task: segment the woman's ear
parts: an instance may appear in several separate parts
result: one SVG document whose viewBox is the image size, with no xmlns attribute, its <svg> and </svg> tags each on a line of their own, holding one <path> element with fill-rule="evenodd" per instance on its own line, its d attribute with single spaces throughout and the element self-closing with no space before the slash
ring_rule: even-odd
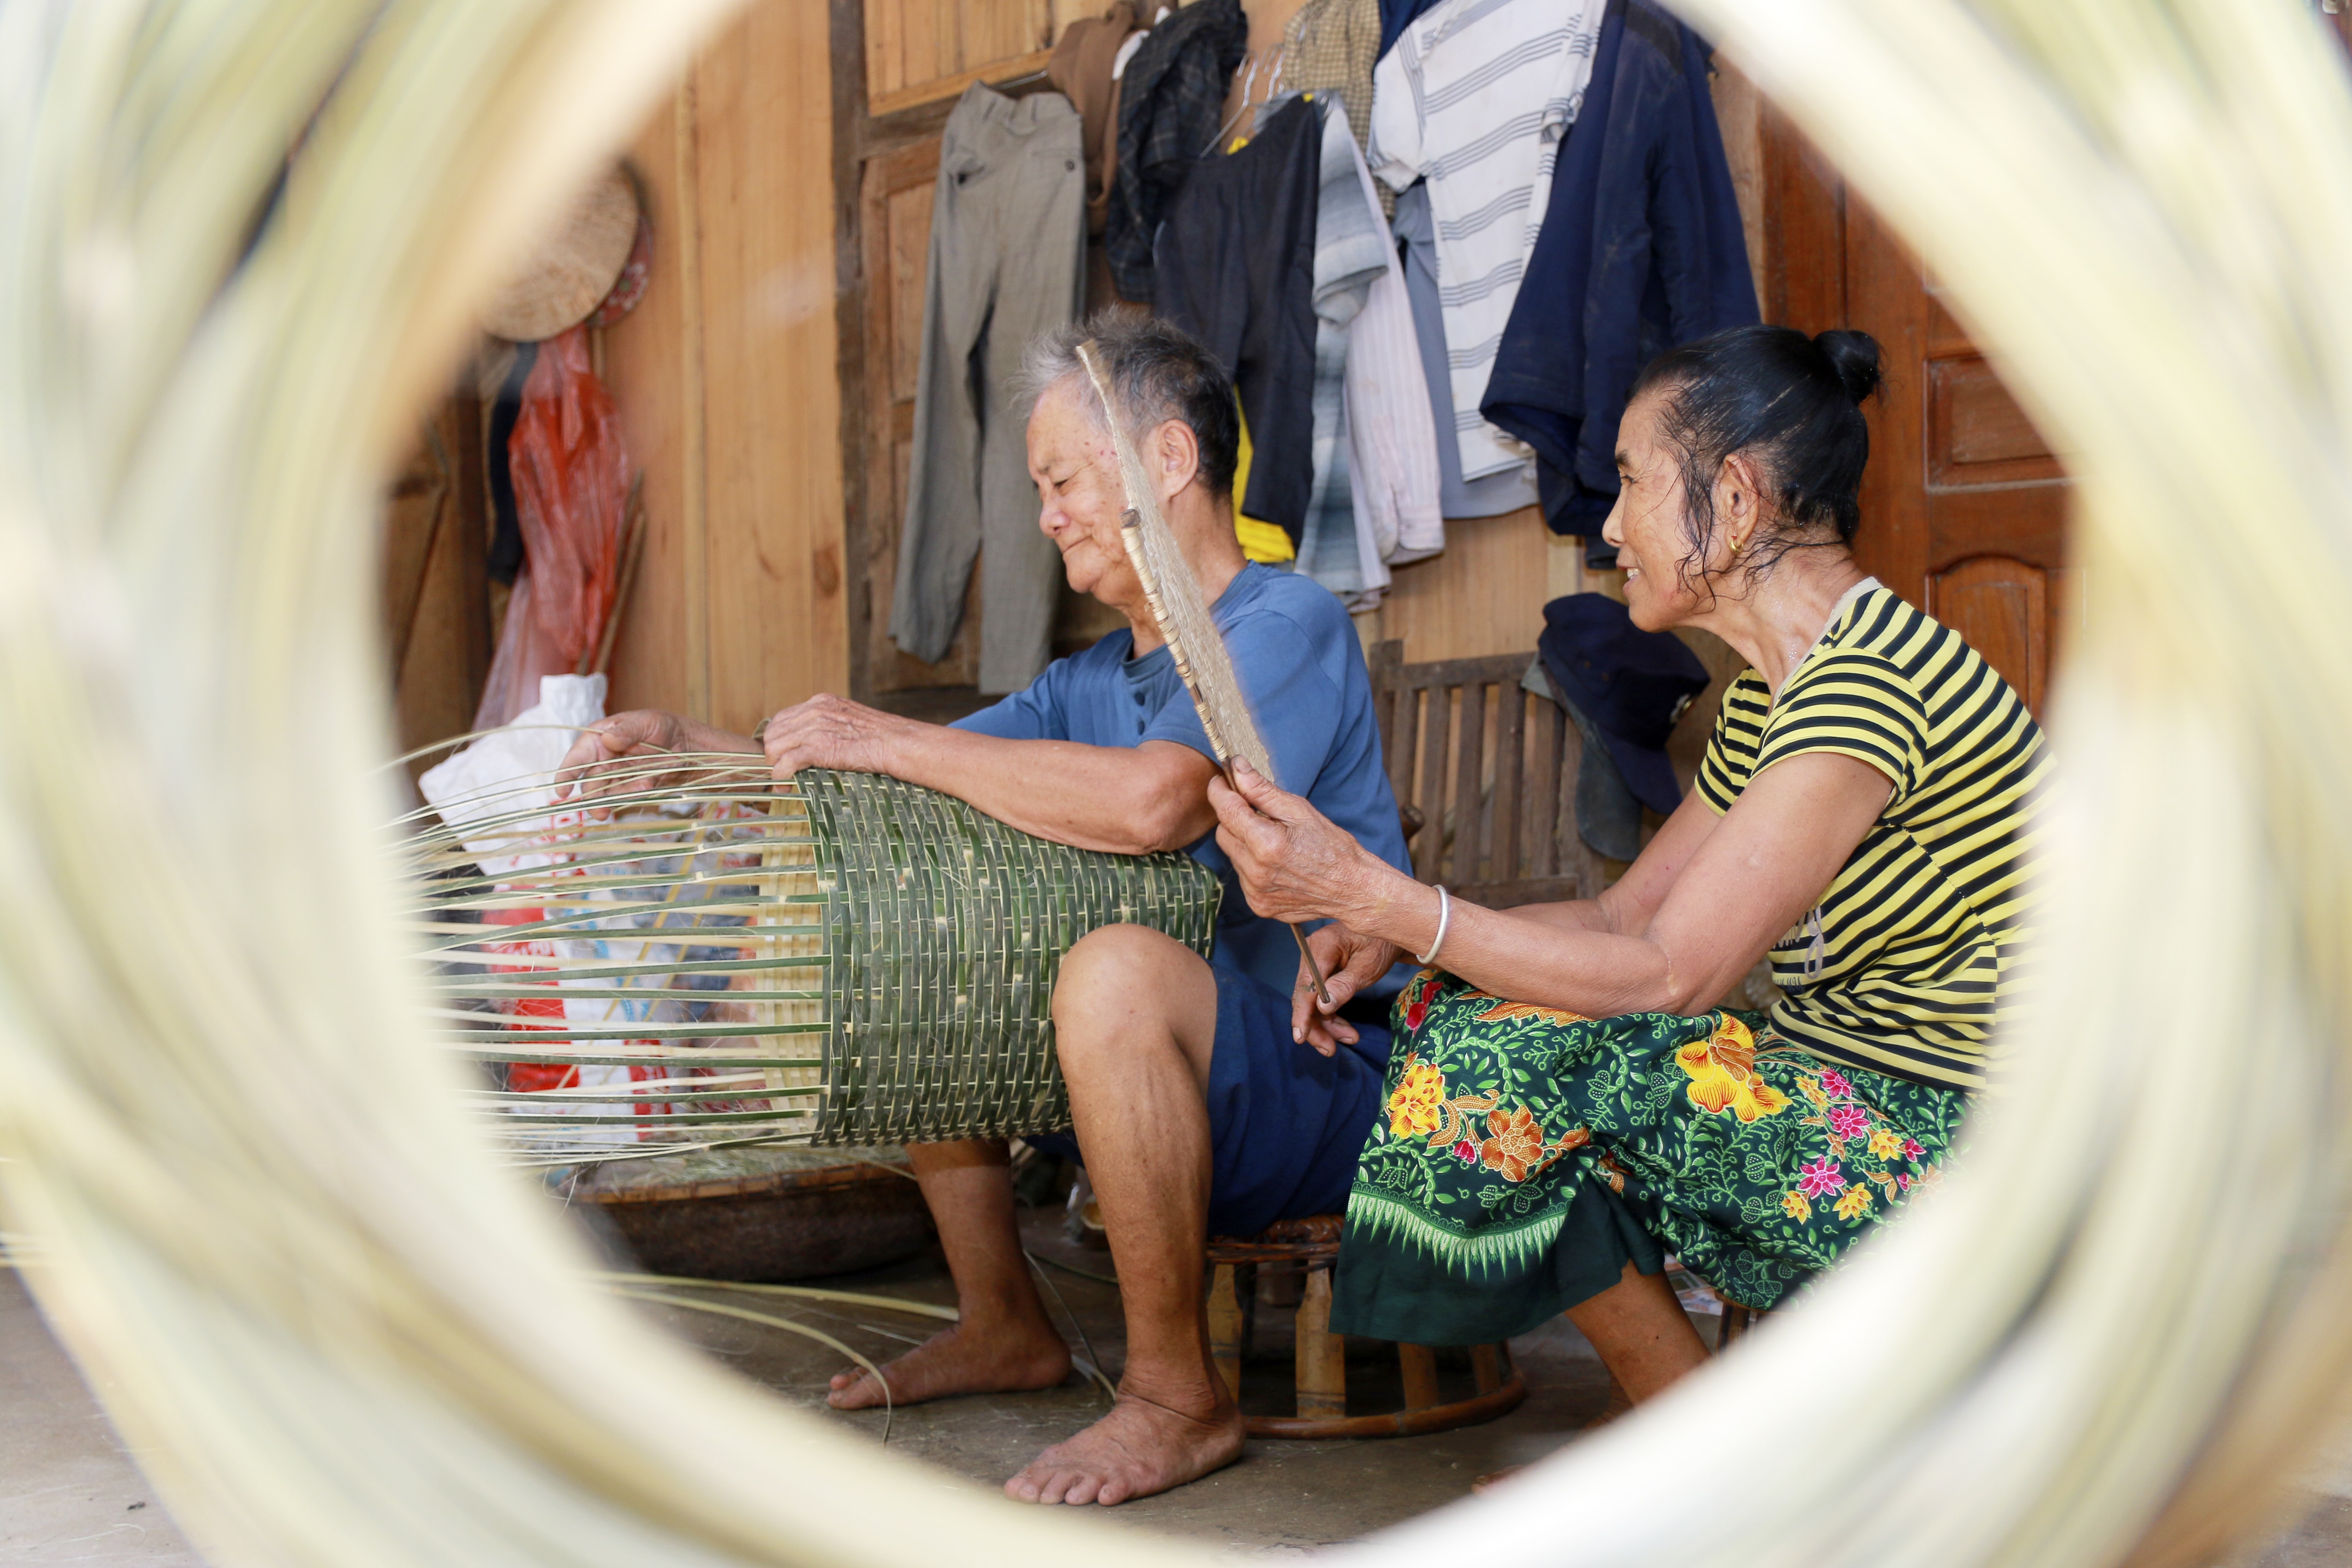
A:
<svg viewBox="0 0 2352 1568">
<path fill-rule="evenodd" d="M 1739 542 L 1742 548 L 1755 542 L 1755 534 L 1761 522 L 1762 500 L 1758 466 L 1746 452 L 1731 454 L 1720 466 L 1714 488 L 1714 510 L 1719 525 L 1729 537 Z"/>
<path fill-rule="evenodd" d="M 1171 501 L 1198 477 L 1200 457 L 1197 437 L 1190 426 L 1180 419 L 1164 420 L 1154 433 L 1160 495 L 1163 503 Z"/>
</svg>

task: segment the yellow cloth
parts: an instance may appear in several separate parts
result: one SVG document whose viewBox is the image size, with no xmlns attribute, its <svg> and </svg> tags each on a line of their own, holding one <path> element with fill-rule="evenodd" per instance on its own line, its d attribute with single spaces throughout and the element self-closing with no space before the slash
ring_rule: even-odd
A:
<svg viewBox="0 0 2352 1568">
<path fill-rule="evenodd" d="M 1240 507 L 1246 491 L 1252 458 L 1252 446 L 1245 417 L 1241 418 L 1238 454 L 1233 491 L 1237 538 L 1248 560 L 1270 564 L 1288 562 L 1296 559 L 1296 548 L 1288 535 L 1277 525 L 1242 514 Z"/>
</svg>

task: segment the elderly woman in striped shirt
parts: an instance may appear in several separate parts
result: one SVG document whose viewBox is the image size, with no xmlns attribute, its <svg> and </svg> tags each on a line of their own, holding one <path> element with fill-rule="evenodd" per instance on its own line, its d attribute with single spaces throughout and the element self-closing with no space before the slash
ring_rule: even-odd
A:
<svg viewBox="0 0 2352 1568">
<path fill-rule="evenodd" d="M 1851 554 L 1868 437 L 1860 405 L 1879 384 L 1877 344 L 1862 333 L 1748 326 L 1669 352 L 1646 368 L 1620 426 L 1621 495 L 1608 524 L 1636 626 L 1709 629 L 1743 655 L 1693 791 L 1617 883 L 1597 900 L 1489 911 L 1410 879 L 1255 773 L 1213 790 L 1227 848 L 1255 910 L 1285 921 L 1331 920 L 1312 940 L 1341 1002 L 1412 952 L 1423 967 L 1397 1000 L 1384 1113 L 1370 1131 L 1350 1196 L 1333 1326 L 1386 1340 L 1436 1344 L 1493 1342 L 1567 1310 L 1634 1402 L 1696 1366 L 1706 1352 L 1662 1276 L 1670 1251 L 1732 1302 L 1770 1309 L 1935 1173 L 2026 963 L 2035 900 L 2025 872 L 2046 750 L 2018 695 L 1962 639 L 1864 574 Z M 1768 952 L 1783 997 L 1764 1015 L 1723 1009 L 1717 1002 Z M 1301 987 L 1293 1033 L 1325 1052 L 1352 1030 Z"/>
</svg>

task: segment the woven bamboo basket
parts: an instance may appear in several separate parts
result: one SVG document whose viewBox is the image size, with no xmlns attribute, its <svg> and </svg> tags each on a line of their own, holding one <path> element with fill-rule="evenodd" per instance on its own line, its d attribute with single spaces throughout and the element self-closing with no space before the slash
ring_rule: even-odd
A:
<svg viewBox="0 0 2352 1568">
<path fill-rule="evenodd" d="M 476 1092 L 518 1154 L 546 1163 L 649 1155 L 741 1142 L 873 1145 L 1040 1132 L 1069 1126 L 1068 1097 L 1055 1063 L 1050 999 L 1062 954 L 1098 926 L 1137 922 L 1209 953 L 1222 891 L 1214 875 L 1183 855 L 1129 857 L 1072 848 L 1024 834 L 950 796 L 881 775 L 809 770 L 780 784 L 730 757 L 664 758 L 607 773 L 593 811 L 554 801 L 544 775 L 451 802 L 404 823 L 440 1038 L 484 1065 L 490 1082 Z"/>
</svg>

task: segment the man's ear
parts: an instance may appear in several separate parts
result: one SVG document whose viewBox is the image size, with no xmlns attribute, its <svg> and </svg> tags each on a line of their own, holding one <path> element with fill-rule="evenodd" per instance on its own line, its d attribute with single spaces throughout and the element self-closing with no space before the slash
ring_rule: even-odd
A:
<svg viewBox="0 0 2352 1568">
<path fill-rule="evenodd" d="M 1152 447 L 1157 458 L 1155 466 L 1161 502 L 1171 501 L 1198 477 L 1200 457 L 1197 437 L 1189 425 L 1180 419 L 1164 420 L 1154 433 Z"/>
</svg>

